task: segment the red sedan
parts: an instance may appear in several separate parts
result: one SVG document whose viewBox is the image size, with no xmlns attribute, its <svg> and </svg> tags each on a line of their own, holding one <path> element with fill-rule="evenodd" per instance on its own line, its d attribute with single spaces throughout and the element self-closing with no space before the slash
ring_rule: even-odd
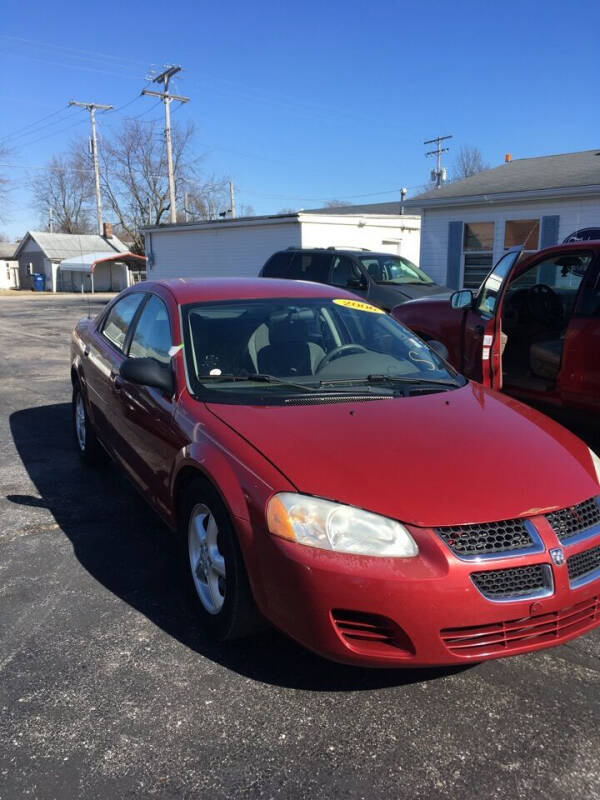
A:
<svg viewBox="0 0 600 800">
<path fill-rule="evenodd" d="M 600 460 L 575 436 L 530 408 L 461 377 L 416 336 L 381 311 L 343 291 L 325 285 L 260 279 L 151 282 L 139 284 L 116 297 L 95 320 L 80 321 L 72 340 L 73 419 L 76 444 L 85 462 L 94 463 L 108 452 L 177 535 L 187 588 L 202 623 L 222 640 L 248 634 L 266 620 L 311 649 L 336 661 L 375 666 L 417 666 L 464 663 L 531 651 L 564 642 L 600 624 Z"/>
<path fill-rule="evenodd" d="M 502 257 L 475 294 L 466 289 L 442 298 L 429 298 L 409 302 L 392 309 L 392 316 L 425 338 L 440 341 L 447 347 L 450 361 L 468 377 L 527 401 L 590 414 L 596 416 L 600 413 L 600 240 L 553 246 L 522 259 L 520 250 L 511 250 Z"/>
</svg>

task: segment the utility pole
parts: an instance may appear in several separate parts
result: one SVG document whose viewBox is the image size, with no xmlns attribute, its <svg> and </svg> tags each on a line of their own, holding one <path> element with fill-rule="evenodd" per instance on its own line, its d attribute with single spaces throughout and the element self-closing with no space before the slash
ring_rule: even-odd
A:
<svg viewBox="0 0 600 800">
<path fill-rule="evenodd" d="M 80 102 L 71 100 L 69 106 L 75 106 L 84 108 L 89 111 L 91 123 L 91 147 L 95 177 L 95 186 L 98 232 L 101 236 L 103 233 L 102 216 L 102 208 L 100 186 L 99 168 L 97 150 L 97 142 L 95 120 L 95 113 L 96 109 L 107 111 L 113 109 L 113 105 L 104 105 L 93 103 Z"/>
<path fill-rule="evenodd" d="M 235 205 L 234 186 L 233 181 L 229 180 L 230 202 L 230 209 L 231 217 L 234 218 L 236 217 Z"/>
<path fill-rule="evenodd" d="M 176 223 L 176 209 L 175 186 L 173 170 L 172 144 L 171 135 L 170 112 L 170 104 L 173 99 L 183 103 L 189 102 L 189 98 L 169 94 L 168 88 L 170 79 L 181 70 L 181 66 L 170 66 L 159 75 L 153 79 L 153 83 L 162 83 L 164 86 L 164 92 L 158 92 L 145 89 L 140 93 L 143 95 L 154 96 L 163 100 L 165 111 L 165 141 L 166 145 L 169 188 L 170 208 L 170 223 Z"/>
<path fill-rule="evenodd" d="M 53 234 L 53 218 L 54 210 L 51 206 L 49 209 L 49 232 Z"/>
<path fill-rule="evenodd" d="M 439 136 L 430 140 L 426 140 L 424 144 L 436 143 L 437 146 L 435 150 L 428 151 L 425 156 L 435 155 L 437 159 L 437 166 L 435 171 L 432 171 L 432 179 L 434 179 L 436 183 L 436 188 L 440 188 L 443 181 L 446 181 L 446 170 L 441 168 L 441 154 L 448 151 L 449 147 L 441 147 L 441 142 L 448 139 L 453 138 L 451 134 L 446 136 Z"/>
</svg>

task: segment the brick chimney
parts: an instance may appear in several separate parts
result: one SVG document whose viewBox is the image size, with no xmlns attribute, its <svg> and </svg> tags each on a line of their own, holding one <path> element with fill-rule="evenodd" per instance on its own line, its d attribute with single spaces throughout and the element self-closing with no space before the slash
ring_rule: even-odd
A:
<svg viewBox="0 0 600 800">
<path fill-rule="evenodd" d="M 103 225 L 103 238 L 107 239 L 111 239 L 113 235 L 112 228 L 112 224 L 110 223 L 104 222 Z"/>
<path fill-rule="evenodd" d="M 512 161 L 512 155 L 509 153 L 508 152 L 505 156 L 505 163 L 508 163 Z"/>
</svg>

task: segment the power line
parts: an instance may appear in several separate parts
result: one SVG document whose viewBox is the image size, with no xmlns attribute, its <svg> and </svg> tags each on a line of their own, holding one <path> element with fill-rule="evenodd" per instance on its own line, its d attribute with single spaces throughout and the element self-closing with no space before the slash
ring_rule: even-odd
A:
<svg viewBox="0 0 600 800">
<path fill-rule="evenodd" d="M 95 58 L 99 60 L 108 59 L 129 63 L 147 68 L 147 63 L 112 54 L 100 53 L 100 52 L 68 47 L 63 45 L 59 45 L 31 40 L 26 38 L 10 36 L 5 34 L 0 34 L 0 38 L 5 40 L 14 42 L 34 45 L 37 47 L 43 47 L 58 50 L 64 53 L 70 52 L 76 54 L 80 54 L 88 59 Z"/>
<path fill-rule="evenodd" d="M 75 127 L 82 124 L 82 120 L 78 120 L 72 124 L 59 129 L 51 133 L 39 138 L 21 145 L 19 146 L 24 147 L 28 147 L 41 141 L 43 141 L 65 131 L 70 130 Z M 37 133 L 37 131 L 32 131 L 33 134 Z"/>
<path fill-rule="evenodd" d="M 65 105 L 50 114 L 46 115 L 38 120 L 32 122 L 3 136 L 2 141 L 15 135 L 26 129 L 36 125 L 68 109 L 68 105 Z"/>
<path fill-rule="evenodd" d="M 138 81 L 141 76 L 129 74 L 122 72 L 117 72 L 84 65 L 85 64 L 65 63 L 51 60 L 23 52 L 10 53 L 11 58 L 15 57 L 33 60 L 54 66 L 80 71 L 82 70 L 124 79 L 134 80 Z"/>
</svg>

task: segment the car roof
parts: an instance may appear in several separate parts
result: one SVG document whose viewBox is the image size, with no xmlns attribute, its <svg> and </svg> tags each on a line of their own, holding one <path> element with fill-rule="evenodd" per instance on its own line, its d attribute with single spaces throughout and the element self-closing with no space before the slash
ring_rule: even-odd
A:
<svg viewBox="0 0 600 800">
<path fill-rule="evenodd" d="M 324 284 L 298 280 L 261 278 L 182 278 L 142 282 L 135 286 L 141 290 L 151 291 L 155 287 L 163 287 L 170 291 L 177 303 L 182 305 L 195 302 L 204 302 L 224 300 L 273 298 L 343 298 L 358 299 L 350 292 Z"/>
</svg>

